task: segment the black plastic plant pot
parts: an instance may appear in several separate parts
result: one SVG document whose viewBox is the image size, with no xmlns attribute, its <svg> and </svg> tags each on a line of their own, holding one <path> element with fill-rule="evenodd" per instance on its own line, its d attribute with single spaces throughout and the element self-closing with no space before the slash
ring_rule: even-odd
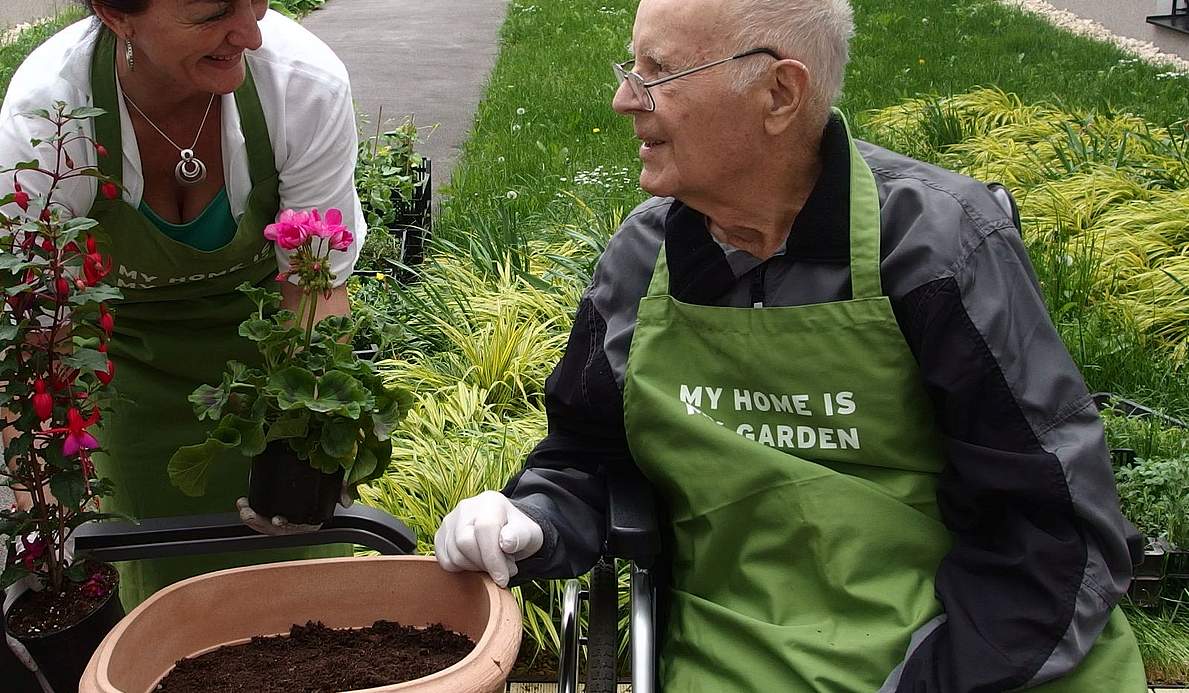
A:
<svg viewBox="0 0 1189 693">
<path fill-rule="evenodd" d="M 0 679 L 4 684 L 4 691 L 14 693 L 42 693 L 42 689 L 33 672 L 29 670 L 11 650 L 6 643 L 0 641 Z M 0 612 L 0 628 L 4 622 L 4 615 Z"/>
<path fill-rule="evenodd" d="M 1151 549 L 1145 551 L 1143 560 L 1134 570 L 1134 576 L 1137 578 L 1163 578 L 1166 573 L 1166 567 L 1167 553 L 1161 548 Z"/>
<path fill-rule="evenodd" d="M 1175 549 L 1167 553 L 1167 560 L 1165 568 L 1166 572 L 1166 576 L 1179 579 L 1189 579 L 1189 550 Z"/>
<path fill-rule="evenodd" d="M 1140 577 L 1135 577 L 1128 590 L 1128 596 L 1135 605 L 1147 608 L 1154 607 L 1159 605 L 1164 583 L 1164 578 Z"/>
<path fill-rule="evenodd" d="M 80 622 L 59 631 L 29 636 L 7 632 L 25 647 L 52 688 L 55 692 L 77 691 L 80 679 L 92 655 L 106 635 L 125 615 L 117 589 L 112 590 L 103 604 Z M 14 603 L 13 608 L 22 602 L 23 596 Z M 6 677 L 3 690 L 9 691 Z"/>
<path fill-rule="evenodd" d="M 432 230 L 432 161 L 428 158 L 423 158 L 421 165 L 413 167 L 416 180 L 411 204 L 399 214 L 391 229 L 395 233 L 402 237 L 402 264 L 411 267 L 420 264 L 424 258 L 425 247 Z M 393 199 L 398 206 L 403 204 L 403 199 Z"/>
<path fill-rule="evenodd" d="M 268 517 L 281 516 L 294 524 L 321 524 L 332 517 L 342 489 L 343 473 L 342 468 L 331 474 L 323 473 L 297 457 L 284 441 L 274 441 L 268 445 L 265 452 L 253 459 L 249 483 L 249 505 L 258 515 Z"/>
</svg>

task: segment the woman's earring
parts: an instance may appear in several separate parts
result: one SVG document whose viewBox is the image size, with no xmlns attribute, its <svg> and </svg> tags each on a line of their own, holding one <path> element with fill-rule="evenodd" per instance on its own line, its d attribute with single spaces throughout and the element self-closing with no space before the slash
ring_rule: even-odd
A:
<svg viewBox="0 0 1189 693">
<path fill-rule="evenodd" d="M 134 71 L 134 53 L 132 41 L 130 39 L 126 39 L 126 49 L 125 54 L 127 66 L 130 71 Z"/>
</svg>

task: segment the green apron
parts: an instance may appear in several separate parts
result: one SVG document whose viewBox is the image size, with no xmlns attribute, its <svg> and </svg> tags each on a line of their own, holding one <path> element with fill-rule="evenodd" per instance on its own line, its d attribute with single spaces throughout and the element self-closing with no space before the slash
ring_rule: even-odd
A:
<svg viewBox="0 0 1189 693">
<path fill-rule="evenodd" d="M 218 383 L 229 359 L 254 364 L 261 362 L 253 343 L 238 335 L 238 326 L 254 307 L 235 287 L 246 281 L 275 290 L 276 261 L 272 244 L 262 236 L 263 228 L 274 220 L 279 208 L 278 175 L 264 116 L 250 71 L 235 97 L 247 145 L 252 188 L 245 212 L 231 241 L 219 249 L 204 252 L 169 237 L 125 201 L 97 197 L 89 214 L 99 222 L 99 248 L 113 258 L 113 269 L 109 279 L 123 291 L 124 299 L 113 306 L 116 327 L 107 352 L 117 366 L 113 385 L 120 398 L 103 421 L 98 437 L 107 453 L 96 456 L 97 470 L 115 483 L 114 496 L 103 500 L 104 509 L 140 518 L 235 511 L 235 499 L 247 495 L 249 460 L 232 451 L 213 465 L 206 495 L 194 499 L 173 488 L 167 473 L 167 462 L 179 446 L 201 443 L 212 424 L 197 421 L 187 397 L 201 383 Z M 193 575 L 235 566 L 270 561 L 350 553 L 350 547 L 335 546 L 129 562 L 121 566 L 121 600 L 129 611 L 159 588 Z M 123 150 L 114 71 L 115 43 L 112 33 L 102 31 L 91 67 L 94 104 L 108 112 L 95 120 L 96 138 L 109 153 L 99 161 L 102 174 L 121 181 Z"/>
<path fill-rule="evenodd" d="M 688 305 L 668 296 L 669 277 L 663 246 L 646 296 L 641 301 L 625 379 L 625 426 L 635 460 L 666 502 L 672 517 L 673 551 L 669 620 L 661 644 L 659 677 L 665 691 L 787 691 L 797 693 L 858 693 L 876 691 L 906 654 L 911 634 L 942 613 L 934 594 L 934 573 L 952 543 L 936 502 L 937 478 L 945 463 L 941 438 L 915 362 L 879 283 L 879 201 L 873 175 L 851 142 L 851 252 L 852 300 L 813 305 L 748 309 Z M 1035 691 L 1140 693 L 1146 684 L 1137 646 L 1122 614 L 1115 608 L 1105 632 L 1078 670 Z"/>
</svg>

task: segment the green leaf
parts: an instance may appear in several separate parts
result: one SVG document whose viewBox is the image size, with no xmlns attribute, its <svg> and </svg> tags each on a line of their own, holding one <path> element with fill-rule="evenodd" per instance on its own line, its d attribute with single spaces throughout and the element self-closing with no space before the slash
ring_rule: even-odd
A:
<svg viewBox="0 0 1189 693">
<path fill-rule="evenodd" d="M 354 320 L 350 316 L 332 315 L 324 318 L 317 323 L 315 327 L 316 331 L 328 339 L 334 341 L 339 339 L 351 333 L 354 328 Z"/>
<path fill-rule="evenodd" d="M 278 406 L 283 410 L 290 410 L 305 407 L 315 396 L 317 382 L 314 374 L 309 371 L 296 366 L 292 366 L 276 372 L 271 377 L 266 392 L 277 398 Z"/>
<path fill-rule="evenodd" d="M 121 300 L 123 296 L 122 292 L 116 287 L 104 284 L 100 284 L 72 293 L 69 297 L 69 303 L 76 305 L 81 305 L 87 303 L 96 303 Z"/>
<path fill-rule="evenodd" d="M 0 573 L 0 590 L 5 590 L 11 585 L 28 576 L 31 573 L 19 564 L 13 564 L 4 569 L 3 573 Z"/>
<path fill-rule="evenodd" d="M 80 506 L 87 493 L 84 479 L 81 470 L 73 470 L 61 471 L 51 477 L 49 485 L 52 493 L 63 506 L 76 508 Z"/>
<path fill-rule="evenodd" d="M 103 353 L 93 349 L 86 349 L 84 348 L 75 350 L 68 355 L 62 356 L 62 362 L 71 367 L 86 371 L 106 371 L 108 358 Z"/>
<path fill-rule="evenodd" d="M 40 162 L 37 160 L 31 160 L 27 161 L 19 162 L 13 166 L 11 170 L 31 170 L 40 168 Z"/>
<path fill-rule="evenodd" d="M 195 414 L 199 420 L 209 419 L 213 421 L 220 419 L 223 407 L 227 404 L 229 393 L 225 387 L 216 387 L 206 384 L 202 384 L 187 398 L 193 406 Z"/>
<path fill-rule="evenodd" d="M 64 113 L 65 117 L 75 119 L 82 119 L 98 117 L 106 113 L 105 109 L 94 107 L 78 107 Z"/>
<path fill-rule="evenodd" d="M 303 409 L 284 412 L 270 427 L 265 442 L 271 442 L 278 439 L 305 437 L 308 431 L 309 412 Z"/>
<path fill-rule="evenodd" d="M 388 388 L 376 397 L 376 410 L 372 413 L 373 433 L 376 438 L 381 441 L 388 440 L 399 428 L 401 422 L 413 404 L 413 395 L 408 391 L 401 388 Z"/>
<path fill-rule="evenodd" d="M 312 466 L 327 474 L 333 473 L 343 465 L 341 460 L 333 457 L 329 455 L 319 447 L 315 446 L 311 451 L 309 459 Z M 350 464 L 351 458 L 347 458 L 347 463 Z"/>
<path fill-rule="evenodd" d="M 360 483 L 372 475 L 377 465 L 378 459 L 373 451 L 365 445 L 360 445 L 357 452 L 354 462 L 348 474 L 347 483 L 353 485 Z"/>
<path fill-rule="evenodd" d="M 0 256 L 0 270 L 10 270 L 15 273 L 38 264 L 38 263 L 28 261 L 21 255 L 6 253 Z"/>
<path fill-rule="evenodd" d="M 95 227 L 99 224 L 96 220 L 86 217 L 75 217 L 65 221 L 62 226 L 62 230 L 68 232 L 81 232 Z"/>
<path fill-rule="evenodd" d="M 256 286 L 249 282 L 244 282 L 237 287 L 239 291 L 247 295 L 257 307 L 257 311 L 265 311 L 277 308 L 280 304 L 281 298 L 279 292 L 265 288 Z"/>
<path fill-rule="evenodd" d="M 2 323 L 4 324 L 0 324 L 0 343 L 10 343 L 17 335 L 20 329 L 19 324 Z"/>
<path fill-rule="evenodd" d="M 272 336 L 273 332 L 273 324 L 269 321 L 256 318 L 252 318 L 241 323 L 238 330 L 238 334 L 251 340 L 256 342 L 260 342 L 265 340 Z"/>
<path fill-rule="evenodd" d="M 359 435 L 359 422 L 350 419 L 332 418 L 323 424 L 320 439 L 322 449 L 330 456 L 340 460 L 344 458 L 354 456 L 355 448 Z"/>
<path fill-rule="evenodd" d="M 238 436 L 233 442 L 213 436 L 226 433 L 217 429 L 203 444 L 181 447 L 171 458 L 168 464 L 168 473 L 172 484 L 186 495 L 194 497 L 201 496 L 205 493 L 209 467 L 216 457 L 239 444 Z"/>
<path fill-rule="evenodd" d="M 85 564 L 82 560 L 75 562 L 64 571 L 66 578 L 75 583 L 81 583 L 87 579 Z"/>
<path fill-rule="evenodd" d="M 374 404 L 374 400 L 358 380 L 341 371 L 332 371 L 320 379 L 317 384 L 317 396 L 306 402 L 306 406 L 312 411 L 326 413 L 341 413 L 355 420 L 359 417 L 363 407 Z"/>
<path fill-rule="evenodd" d="M 228 413 L 220 422 L 219 429 L 233 430 L 239 438 L 239 452 L 246 457 L 254 457 L 264 451 L 266 444 L 262 419 L 252 420 Z"/>
</svg>

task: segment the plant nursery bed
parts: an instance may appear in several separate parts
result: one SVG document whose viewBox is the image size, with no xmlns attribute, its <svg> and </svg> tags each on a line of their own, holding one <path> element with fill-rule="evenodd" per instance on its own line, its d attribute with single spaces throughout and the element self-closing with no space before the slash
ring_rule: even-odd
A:
<svg viewBox="0 0 1189 693">
<path fill-rule="evenodd" d="M 354 629 L 332 629 L 315 622 L 292 626 L 288 635 L 254 637 L 249 643 L 225 646 L 199 656 L 178 661 L 176 666 L 155 689 L 157 693 L 211 693 L 219 691 L 251 691 L 255 693 L 329 693 L 385 686 L 420 678 L 452 666 L 473 650 L 474 642 L 437 624 L 422 629 L 382 620 L 370 627 Z"/>
<path fill-rule="evenodd" d="M 88 562 L 85 567 L 88 579 L 82 583 L 66 580 L 62 595 L 55 595 L 50 591 L 28 592 L 17 601 L 7 615 L 7 627 L 10 632 L 24 637 L 55 633 L 77 624 L 100 608 L 118 586 L 118 573 L 114 567 L 104 564 Z"/>
</svg>

